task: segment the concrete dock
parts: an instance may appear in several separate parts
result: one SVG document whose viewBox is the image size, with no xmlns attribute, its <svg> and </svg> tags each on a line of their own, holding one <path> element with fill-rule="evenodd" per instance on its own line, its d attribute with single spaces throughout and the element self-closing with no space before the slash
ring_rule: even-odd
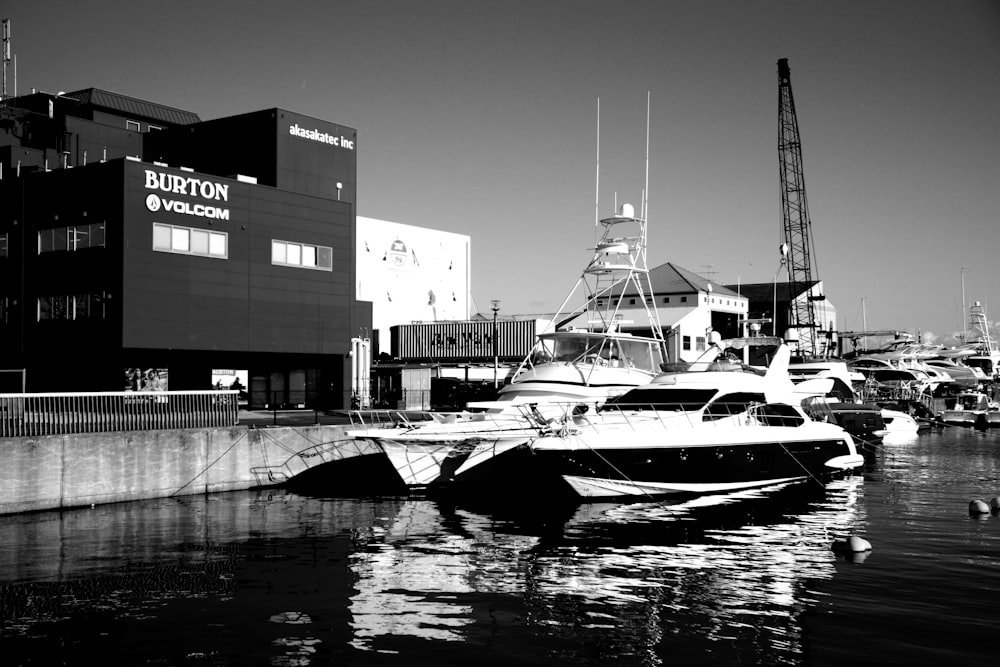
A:
<svg viewBox="0 0 1000 667">
<path fill-rule="evenodd" d="M 385 458 L 374 445 L 345 438 L 346 424 L 307 424 L 299 426 L 273 426 L 274 414 L 241 414 L 240 425 L 227 428 L 184 429 L 53 435 L 36 437 L 0 438 L 0 514 L 67 508 L 143 499 L 207 493 L 282 485 L 319 465 L 372 455 Z"/>
</svg>

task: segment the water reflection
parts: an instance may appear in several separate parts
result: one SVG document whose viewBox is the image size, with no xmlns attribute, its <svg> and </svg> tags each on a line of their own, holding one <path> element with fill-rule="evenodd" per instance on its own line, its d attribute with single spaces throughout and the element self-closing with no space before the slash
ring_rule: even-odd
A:
<svg viewBox="0 0 1000 667">
<path fill-rule="evenodd" d="M 485 593 L 525 596 L 532 624 L 545 628 L 564 628 L 628 638 L 629 651 L 654 656 L 665 632 L 690 634 L 700 628 L 707 641 L 735 642 L 751 634 L 756 649 L 774 657 L 800 654 L 798 614 L 817 601 L 810 583 L 834 576 L 836 558 L 829 547 L 834 539 L 847 536 L 862 519 L 859 501 L 861 476 L 833 482 L 822 490 L 810 485 L 792 485 L 673 503 L 583 505 L 557 529 L 522 535 L 515 530 L 522 525 L 508 507 L 491 513 L 419 500 L 404 502 L 395 520 L 363 552 L 352 556 L 351 566 L 357 576 L 357 593 L 351 599 L 355 648 L 378 650 L 378 638 L 404 635 L 446 641 L 466 641 L 463 629 L 477 621 L 468 598 Z M 535 520 L 541 508 L 532 508 Z"/>
<path fill-rule="evenodd" d="M 827 484 L 799 484 L 672 503 L 598 504 L 569 507 L 484 506 L 426 498 L 332 499 L 287 493 L 215 495 L 105 506 L 84 510 L 0 518 L 0 646 L 42 662 L 101 660 L 110 649 L 128 662 L 250 661 L 279 665 L 323 664 L 360 655 L 404 658 L 436 646 L 461 646 L 473 651 L 493 650 L 498 661 L 655 664 L 709 655 L 724 661 L 793 662 L 803 655 L 802 613 L 822 603 L 814 583 L 834 577 L 838 563 L 829 546 L 864 522 L 861 476 Z"/>
</svg>

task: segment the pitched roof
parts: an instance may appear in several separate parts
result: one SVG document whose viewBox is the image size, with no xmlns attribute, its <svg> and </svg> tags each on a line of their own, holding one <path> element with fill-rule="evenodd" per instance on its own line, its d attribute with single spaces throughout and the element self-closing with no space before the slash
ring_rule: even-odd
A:
<svg viewBox="0 0 1000 667">
<path fill-rule="evenodd" d="M 740 294 L 745 297 L 751 302 L 755 302 L 770 301 L 775 299 L 781 302 L 791 302 L 790 287 L 790 283 L 784 282 L 768 282 L 766 283 L 751 283 L 726 286 L 732 290 L 738 290 Z M 804 293 L 820 282 L 818 281 L 811 281 L 804 287 L 800 293 Z"/>
<path fill-rule="evenodd" d="M 653 294 L 666 294 L 689 293 L 695 291 L 708 291 L 709 285 L 713 294 L 720 294 L 730 296 L 737 296 L 736 292 L 730 288 L 705 278 L 693 272 L 669 262 L 653 268 L 649 270 L 650 283 Z"/>
<path fill-rule="evenodd" d="M 194 113 L 158 104 L 95 88 L 91 88 L 62 94 L 59 96 L 76 100 L 81 104 L 125 114 L 144 119 L 171 125 L 188 125 L 201 122 L 200 117 Z"/>
</svg>

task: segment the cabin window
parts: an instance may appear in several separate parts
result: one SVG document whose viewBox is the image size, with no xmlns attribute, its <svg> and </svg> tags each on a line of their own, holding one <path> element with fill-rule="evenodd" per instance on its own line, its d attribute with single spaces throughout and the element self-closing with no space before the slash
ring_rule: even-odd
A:
<svg viewBox="0 0 1000 667">
<path fill-rule="evenodd" d="M 682 303 L 686 303 L 688 299 L 688 297 L 686 296 L 682 296 L 681 295 L 680 300 Z"/>
<path fill-rule="evenodd" d="M 682 349 L 685 351 L 691 351 L 691 336 L 682 336 Z"/>
<path fill-rule="evenodd" d="M 696 339 L 696 351 L 704 351 L 706 348 L 706 338 L 702 336 L 698 336 Z"/>
<path fill-rule="evenodd" d="M 761 407 L 757 413 L 758 418 L 766 425 L 771 426 L 779 426 L 794 427 L 801 426 L 805 421 L 804 417 L 795 410 L 792 406 L 783 404 L 768 404 Z"/>
<path fill-rule="evenodd" d="M 670 297 L 664 297 L 663 299 L 663 303 L 665 304 L 669 304 L 670 302 Z"/>
<path fill-rule="evenodd" d="M 8 257 L 8 233 L 4 233 L 0 235 L 0 257 Z"/>
<path fill-rule="evenodd" d="M 677 411 L 694 411 L 703 408 L 717 392 L 715 389 L 696 389 L 669 387 L 661 388 L 634 389 L 609 400 L 599 409 L 602 411 L 615 409 Z"/>
<path fill-rule="evenodd" d="M 712 421 L 735 415 L 741 414 L 747 411 L 752 404 L 766 404 L 765 394 L 749 392 L 736 392 L 734 393 L 721 395 L 708 406 L 703 415 L 703 421 Z"/>
<path fill-rule="evenodd" d="M 141 130 L 141 126 L 139 122 L 131 120 L 126 120 L 126 128 L 127 130 L 139 132 Z"/>
</svg>

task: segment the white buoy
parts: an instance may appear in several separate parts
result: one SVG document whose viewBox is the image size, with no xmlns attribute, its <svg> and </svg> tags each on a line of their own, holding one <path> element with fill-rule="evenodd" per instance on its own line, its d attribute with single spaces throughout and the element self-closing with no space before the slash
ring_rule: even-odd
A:
<svg viewBox="0 0 1000 667">
<path fill-rule="evenodd" d="M 873 550 L 870 542 L 863 538 L 852 535 L 847 538 L 834 542 L 833 547 L 834 551 L 840 553 L 859 553 Z"/>
<path fill-rule="evenodd" d="M 976 515 L 989 514 L 990 510 L 986 502 L 977 499 L 970 502 L 969 505 L 969 511 L 970 515 Z"/>
</svg>

